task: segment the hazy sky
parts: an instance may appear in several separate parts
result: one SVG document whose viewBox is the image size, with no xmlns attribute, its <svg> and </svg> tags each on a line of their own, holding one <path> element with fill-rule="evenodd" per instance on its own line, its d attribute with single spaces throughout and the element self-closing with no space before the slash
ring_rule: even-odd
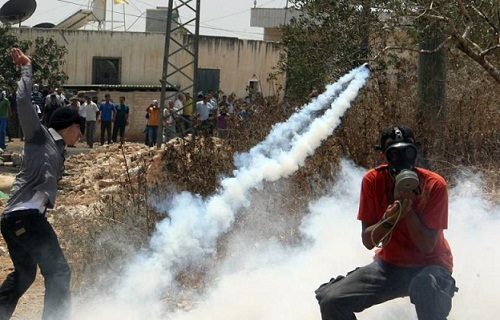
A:
<svg viewBox="0 0 500 320">
<path fill-rule="evenodd" d="M 250 27 L 250 10 L 254 5 L 254 0 L 201 0 L 201 9 L 200 34 L 207 35 L 214 35 L 236 37 L 246 39 L 262 39 L 263 28 L 254 28 Z M 124 31 L 123 23 L 124 19 L 126 29 L 136 31 L 144 31 L 146 9 L 153 9 L 160 6 L 168 7 L 168 0 L 127 0 L 130 5 L 112 5 L 112 0 L 107 0 L 107 19 L 116 21 L 114 24 L 114 29 Z M 44 22 L 49 22 L 55 24 L 59 23 L 79 9 L 87 9 L 92 1 L 90 0 L 37 0 L 37 8 L 32 17 L 22 23 L 26 26 L 32 26 Z M 287 0 L 257 0 L 257 7 L 282 8 L 287 4 Z M 0 6 L 7 1 L 5 0 L 0 0 Z M 183 19 L 183 11 L 179 17 Z M 110 30 L 110 24 L 106 27 Z"/>
</svg>

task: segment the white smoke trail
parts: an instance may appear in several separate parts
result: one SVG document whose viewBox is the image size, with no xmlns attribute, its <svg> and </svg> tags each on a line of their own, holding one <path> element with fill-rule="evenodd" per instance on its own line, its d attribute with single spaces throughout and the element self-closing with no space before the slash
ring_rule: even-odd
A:
<svg viewBox="0 0 500 320">
<path fill-rule="evenodd" d="M 304 127 L 303 121 L 291 121 L 288 130 L 286 125 L 274 131 L 262 144 L 274 147 L 275 151 L 270 157 L 267 149 L 258 147 L 248 154 L 247 166 L 241 166 L 234 173 L 233 177 L 222 180 L 220 191 L 205 201 L 196 196 L 186 193 L 182 193 L 174 199 L 168 211 L 171 219 L 160 222 L 150 244 L 150 251 L 139 256 L 125 268 L 123 278 L 116 286 L 117 296 L 109 297 L 101 303 L 92 304 L 78 315 L 79 319 L 101 318 L 106 319 L 160 319 L 162 310 L 158 299 L 173 282 L 174 268 L 205 257 L 214 252 L 217 238 L 224 232 L 228 231 L 233 222 L 239 209 L 249 205 L 248 193 L 265 181 L 273 181 L 290 175 L 295 172 L 314 151 L 333 131 L 340 123 L 340 118 L 350 106 L 367 79 L 369 72 L 365 65 L 356 69 L 327 90 L 331 96 L 324 95 L 315 101 L 306 109 L 316 110 L 325 109 L 320 103 L 334 99 L 330 107 L 324 114 L 313 121 L 309 127 L 292 137 L 275 133 L 280 130 L 290 132 L 297 128 L 299 122 Z M 107 304 L 111 304 L 113 310 L 109 311 Z M 275 146 L 286 146 L 279 149 Z"/>
<path fill-rule="evenodd" d="M 355 77 L 359 72 L 359 67 L 351 71 L 342 77 L 335 83 L 327 85 L 324 92 L 307 104 L 294 114 L 285 122 L 276 124 L 266 138 L 260 143 L 254 147 L 247 153 L 235 156 L 235 164 L 237 168 L 251 165 L 248 161 L 252 161 L 255 156 L 265 155 L 273 158 L 273 152 L 287 150 L 291 147 L 292 138 L 301 133 L 310 126 L 311 120 L 315 117 L 315 113 L 328 107 Z M 361 68 L 368 66 L 364 65 Z"/>
</svg>

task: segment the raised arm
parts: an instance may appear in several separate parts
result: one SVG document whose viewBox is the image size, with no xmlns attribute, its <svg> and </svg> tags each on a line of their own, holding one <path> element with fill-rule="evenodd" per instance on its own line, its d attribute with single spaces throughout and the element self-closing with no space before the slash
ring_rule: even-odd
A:
<svg viewBox="0 0 500 320">
<path fill-rule="evenodd" d="M 19 120 L 26 140 L 30 140 L 34 138 L 41 125 L 37 114 L 31 103 L 32 79 L 32 72 L 31 59 L 23 53 L 23 51 L 18 48 L 13 48 L 11 51 L 11 55 L 15 64 L 21 68 L 21 78 L 18 82 L 17 100 Z"/>
</svg>

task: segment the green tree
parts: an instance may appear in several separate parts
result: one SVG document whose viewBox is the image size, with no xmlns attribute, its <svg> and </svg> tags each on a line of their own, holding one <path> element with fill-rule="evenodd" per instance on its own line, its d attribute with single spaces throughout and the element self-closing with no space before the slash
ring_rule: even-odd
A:
<svg viewBox="0 0 500 320">
<path fill-rule="evenodd" d="M 34 83 L 38 83 L 52 87 L 61 87 L 68 78 L 68 77 L 60 67 L 65 63 L 64 57 L 67 53 L 67 49 L 57 43 L 53 37 L 38 37 L 33 40 L 21 40 L 13 33 L 11 28 L 7 24 L 0 27 L 0 64 L 2 71 L 0 78 L 0 88 L 9 88 L 13 86 L 19 78 L 19 73 L 10 56 L 10 50 L 15 47 L 19 47 L 24 51 L 31 55 L 33 67 L 33 79 Z"/>
<path fill-rule="evenodd" d="M 451 0 L 433 1 L 429 0 L 409 1 L 401 1 L 392 0 L 383 2 L 383 10 L 388 15 L 387 23 L 394 30 L 402 30 L 407 41 L 397 41 L 392 45 L 385 48 L 385 50 L 390 50 L 395 48 L 409 50 L 414 50 L 421 53 L 431 53 L 446 47 L 453 46 L 477 63 L 500 84 L 500 6 L 497 0 Z M 429 34 L 427 30 L 433 26 L 442 32 L 443 40 L 432 50 L 420 50 L 418 47 L 421 42 L 429 40 Z"/>
<path fill-rule="evenodd" d="M 0 26 L 0 67 L 2 72 L 0 74 L 0 89 L 9 91 L 15 84 L 19 78 L 19 74 L 13 61 L 10 55 L 10 49 L 14 47 L 18 47 L 24 50 L 28 49 L 28 43 L 20 41 L 17 37 L 10 32 L 10 28 L 7 26 Z"/>
<path fill-rule="evenodd" d="M 282 26 L 283 36 L 283 51 L 277 70 L 287 76 L 287 96 L 304 96 L 312 89 L 322 85 L 365 60 L 376 61 L 382 64 L 396 60 L 401 51 L 429 54 L 450 46 L 455 47 L 486 70 L 500 84 L 500 35 L 500 7 L 497 0 L 448 0 L 438 1 L 424 0 L 412 1 L 390 0 L 291 0 L 292 9 L 301 11 L 300 17 L 291 21 L 288 25 Z M 442 41 L 431 48 L 423 48 L 421 44 L 434 39 L 429 39 L 427 30 L 432 27 L 436 30 L 442 30 Z"/>
<path fill-rule="evenodd" d="M 64 46 L 59 45 L 53 37 L 37 37 L 34 41 L 34 49 L 32 54 L 33 64 L 33 78 L 34 82 L 43 84 L 53 88 L 61 87 L 68 78 L 65 72 L 60 68 L 66 63 L 64 58 L 68 51 Z"/>
<path fill-rule="evenodd" d="M 293 97 L 298 97 L 306 95 L 316 88 L 323 86 L 325 82 L 342 74 L 347 70 L 366 61 L 371 49 L 368 45 L 368 30 L 373 27 L 372 24 L 382 24 L 375 17 L 374 13 L 369 9 L 372 1 L 360 1 L 360 6 L 353 6 L 352 1 L 346 0 L 333 1 L 329 0 L 291 0 L 294 9 L 302 12 L 299 18 L 291 20 L 289 24 L 282 26 L 283 34 L 283 49 L 277 72 L 286 73 L 286 95 Z M 372 43 L 378 42 L 379 36 L 372 38 Z"/>
</svg>

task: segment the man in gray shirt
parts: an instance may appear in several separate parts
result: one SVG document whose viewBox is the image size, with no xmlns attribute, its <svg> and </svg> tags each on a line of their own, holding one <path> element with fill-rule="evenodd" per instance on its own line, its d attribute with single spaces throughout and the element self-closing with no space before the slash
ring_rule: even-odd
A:
<svg viewBox="0 0 500 320">
<path fill-rule="evenodd" d="M 14 48 L 11 53 L 14 62 L 21 67 L 22 78 L 18 83 L 18 93 L 17 98 L 20 122 L 25 137 L 23 165 L 14 182 L 10 196 L 1 218 L 1 232 L 6 242 L 15 270 L 9 274 L 0 287 L 0 319 L 10 319 L 19 299 L 35 280 L 38 265 L 45 280 L 45 295 L 42 319 L 59 320 L 70 318 L 70 283 L 71 271 L 62 251 L 55 233 L 45 216 L 46 208 L 54 208 L 58 184 L 64 170 L 64 146 L 76 143 L 81 136 L 79 112 L 69 107 L 59 107 L 52 115 L 48 123 L 49 128 L 42 126 L 31 103 L 32 74 L 31 61 L 20 49 Z"/>
</svg>

